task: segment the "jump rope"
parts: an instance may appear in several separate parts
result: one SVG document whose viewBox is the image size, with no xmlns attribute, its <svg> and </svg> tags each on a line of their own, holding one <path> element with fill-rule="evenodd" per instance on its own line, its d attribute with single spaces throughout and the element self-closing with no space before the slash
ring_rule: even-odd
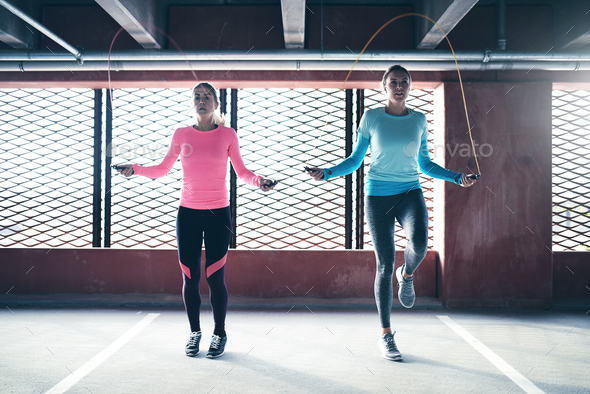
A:
<svg viewBox="0 0 590 394">
<path fill-rule="evenodd" d="M 451 43 L 446 33 L 439 24 L 428 16 L 418 13 L 405 13 L 391 19 L 380 27 L 367 42 L 348 73 L 339 91 L 343 91 L 344 87 L 350 76 L 354 68 L 369 45 L 376 36 L 387 26 L 391 23 L 399 19 L 410 16 L 418 16 L 427 19 L 439 28 L 448 43 L 453 55 L 454 61 L 456 65 L 462 96 L 463 105 L 467 124 L 468 132 L 477 169 L 478 174 L 472 174 L 471 179 L 478 179 L 481 177 L 481 173 L 476 153 L 472 136 L 466 101 L 461 75 L 457 59 Z M 304 168 L 306 172 L 315 171 L 306 165 Z M 328 124 L 328 121 L 326 121 L 325 128 Z M 328 115 L 331 116 L 334 110 Z"/>
<path fill-rule="evenodd" d="M 443 34 L 452 52 L 458 75 L 468 132 L 478 173 L 471 176 L 472 179 L 480 179 L 481 173 L 472 136 L 465 95 L 460 71 L 457 59 L 452 45 L 446 33 L 438 23 L 431 18 L 423 14 L 417 13 L 406 13 L 397 16 L 384 23 L 372 36 L 367 42 L 353 64 L 346 77 L 339 91 L 343 91 L 346 84 L 354 68 L 369 45 L 372 41 L 386 26 L 399 19 L 410 16 L 417 16 L 428 20 L 434 24 Z M 108 56 L 108 66 L 107 70 L 108 78 L 109 91 L 111 91 L 110 65 L 110 58 L 113 45 L 118 35 L 124 30 L 125 25 L 118 30 L 110 44 Z M 184 53 L 178 44 L 168 34 L 157 27 L 149 25 L 153 28 L 157 30 L 162 34 L 166 36 L 179 52 L 184 56 Z M 278 184 L 279 180 L 270 180 L 273 182 L 264 186 L 272 187 Z M 112 165 L 112 169 L 121 170 L 127 168 L 118 165 Z M 303 170 L 310 172 L 315 171 L 306 165 Z M 111 112 L 113 108 L 112 101 L 112 94 L 109 95 Z M 196 73 L 191 69 L 194 78 L 198 81 Z M 334 111 L 333 109 L 328 116 L 329 118 Z M 328 125 L 328 119 L 324 127 Z M 193 98 L 190 102 L 194 102 Z"/>
</svg>

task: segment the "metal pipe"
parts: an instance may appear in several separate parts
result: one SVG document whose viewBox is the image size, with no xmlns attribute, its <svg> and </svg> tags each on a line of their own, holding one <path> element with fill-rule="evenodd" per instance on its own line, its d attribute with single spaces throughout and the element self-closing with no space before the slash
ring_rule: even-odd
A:
<svg viewBox="0 0 590 394">
<path fill-rule="evenodd" d="M 355 229 L 356 249 L 364 249 L 364 172 L 364 162 L 356 172 L 356 224 Z M 356 89 L 356 127 L 359 128 L 361 119 L 364 114 L 365 105 L 364 96 L 364 89 Z"/>
<path fill-rule="evenodd" d="M 353 214 L 352 191 L 352 174 L 345 175 L 345 214 L 344 212 L 345 220 L 345 249 L 352 249 L 353 232 L 352 223 Z M 351 89 L 346 89 L 345 96 L 345 157 L 349 157 L 352 153 L 353 139 L 353 94 Z"/>
<path fill-rule="evenodd" d="M 507 15 L 506 10 L 506 0 L 498 0 L 497 7 L 497 49 L 503 51 L 506 49 L 506 42 L 507 44 L 506 35 L 506 19 Z"/>
<path fill-rule="evenodd" d="M 229 189 L 230 197 L 230 214 L 232 225 L 232 233 L 229 247 L 233 249 L 237 248 L 237 175 L 230 161 L 230 191 Z M 238 89 L 231 89 L 230 96 L 231 94 L 230 113 L 230 127 L 234 129 L 238 133 Z"/>
<path fill-rule="evenodd" d="M 137 61 L 121 62 L 110 62 L 110 72 L 127 71 L 158 71 L 241 70 L 262 71 L 277 70 L 292 71 L 349 71 L 354 63 L 353 61 L 214 61 L 192 62 L 141 62 Z M 590 62 L 552 62 L 548 61 L 500 62 L 459 62 L 460 71 L 519 70 L 575 71 L 582 70 L 590 70 Z M 108 64 L 104 62 L 87 62 L 80 64 L 73 62 L 0 62 L 0 72 L 44 72 L 67 71 L 71 72 L 108 71 Z M 394 61 L 413 71 L 456 71 L 456 66 L 454 62 L 434 61 L 429 62 L 403 61 Z M 380 72 L 391 65 L 393 61 L 360 61 L 356 64 L 355 71 L 363 71 Z"/>
<path fill-rule="evenodd" d="M 355 61 L 359 54 L 348 51 L 290 50 L 254 50 L 247 53 L 241 50 L 187 51 L 181 53 L 175 50 L 149 50 L 136 50 L 116 51 L 111 53 L 110 61 L 231 61 L 235 60 L 246 61 Z M 456 56 L 458 61 L 488 62 L 503 61 L 517 62 L 522 61 L 590 61 L 590 54 L 570 53 L 538 53 L 479 51 L 457 51 Z M 366 61 L 454 61 L 453 53 L 446 50 L 407 50 L 405 51 L 379 51 L 365 52 L 360 59 Z M 65 52 L 52 52 L 38 50 L 28 51 L 0 50 L 0 62 L 7 61 L 45 61 L 50 62 L 71 61 L 71 55 Z M 84 61 L 108 61 L 108 51 L 88 51 L 84 53 Z"/>
<path fill-rule="evenodd" d="M 324 50 L 324 44 L 323 35 L 324 27 L 323 8 L 323 0 L 321 0 L 320 11 L 320 51 L 323 52 Z"/>
<path fill-rule="evenodd" d="M 111 167 L 112 158 L 112 154 L 105 154 L 105 173 L 104 216 L 104 248 L 111 248 L 111 232 L 112 216 L 111 212 L 112 206 L 112 171 Z M 105 147 L 112 147 L 112 121 L 113 119 L 112 112 L 109 107 L 112 101 L 112 91 L 106 88 L 106 94 L 105 123 Z"/>
<path fill-rule="evenodd" d="M 92 227 L 92 247 L 101 247 L 101 163 L 102 133 L 102 89 L 95 89 L 94 104 L 94 149 L 93 182 L 93 204 Z"/>
<path fill-rule="evenodd" d="M 81 61 L 82 59 L 81 53 L 75 48 L 71 45 L 52 32 L 44 26 L 35 20 L 18 8 L 14 6 L 5 0 L 0 0 L 0 5 L 4 6 L 8 10 L 21 19 L 34 27 L 39 31 L 54 41 L 65 49 L 72 54 L 73 54 L 77 61 Z"/>
</svg>

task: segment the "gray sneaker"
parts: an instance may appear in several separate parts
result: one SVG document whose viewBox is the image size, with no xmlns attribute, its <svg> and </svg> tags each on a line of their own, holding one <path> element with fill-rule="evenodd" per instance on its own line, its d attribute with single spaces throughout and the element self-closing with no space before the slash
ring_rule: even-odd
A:
<svg viewBox="0 0 590 394">
<path fill-rule="evenodd" d="M 405 264 L 396 269 L 396 276 L 398 283 L 399 290 L 398 291 L 398 298 L 401 304 L 406 308 L 410 308 L 414 305 L 415 299 L 415 293 L 413 283 L 414 276 L 406 279 L 403 275 Z"/>
<path fill-rule="evenodd" d="M 378 345 L 384 358 L 395 361 L 399 361 L 402 360 L 402 356 L 397 347 L 394 339 L 395 331 L 392 333 L 387 333 L 382 337 L 378 340 Z"/>
<path fill-rule="evenodd" d="M 189 339 L 185 348 L 185 352 L 187 356 L 192 357 L 198 355 L 199 351 L 199 346 L 202 335 L 200 330 L 197 332 L 191 332 Z"/>
<path fill-rule="evenodd" d="M 207 354 L 207 358 L 215 358 L 220 357 L 224 354 L 227 341 L 227 336 L 222 337 L 217 335 L 212 335 L 211 342 L 209 350 Z"/>
</svg>

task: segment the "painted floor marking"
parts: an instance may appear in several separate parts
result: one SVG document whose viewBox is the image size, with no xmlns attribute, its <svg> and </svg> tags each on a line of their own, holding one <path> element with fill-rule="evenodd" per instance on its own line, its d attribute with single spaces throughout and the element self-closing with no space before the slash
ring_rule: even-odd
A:
<svg viewBox="0 0 590 394">
<path fill-rule="evenodd" d="M 161 314 L 158 313 L 150 313 L 110 345 L 85 364 L 83 365 L 48 391 L 47 394 L 61 394 L 65 392 L 69 389 L 81 379 L 106 360 L 129 341 L 155 319 Z"/>
<path fill-rule="evenodd" d="M 525 392 L 533 394 L 543 394 L 545 393 L 536 386 L 524 376 L 518 372 L 501 358 L 462 327 L 447 316 L 436 316 L 445 324 L 452 329 L 468 343 L 485 357 L 497 368 L 515 383 L 522 388 Z"/>
</svg>

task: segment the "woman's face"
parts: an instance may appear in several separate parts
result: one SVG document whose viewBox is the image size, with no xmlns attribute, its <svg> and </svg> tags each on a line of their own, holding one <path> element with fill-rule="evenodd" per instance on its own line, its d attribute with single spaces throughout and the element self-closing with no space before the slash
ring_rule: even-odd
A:
<svg viewBox="0 0 590 394">
<path fill-rule="evenodd" d="M 410 79 L 407 73 L 402 70 L 394 70 L 388 74 L 386 82 L 384 86 L 384 90 L 388 100 L 395 104 L 399 104 L 404 103 L 408 96 L 410 89 L 411 84 Z"/>
<path fill-rule="evenodd" d="M 208 115 L 213 114 L 218 107 L 218 103 L 215 101 L 215 97 L 213 93 L 208 89 L 204 86 L 199 86 L 193 91 L 193 95 L 195 110 L 198 116 Z"/>
</svg>

